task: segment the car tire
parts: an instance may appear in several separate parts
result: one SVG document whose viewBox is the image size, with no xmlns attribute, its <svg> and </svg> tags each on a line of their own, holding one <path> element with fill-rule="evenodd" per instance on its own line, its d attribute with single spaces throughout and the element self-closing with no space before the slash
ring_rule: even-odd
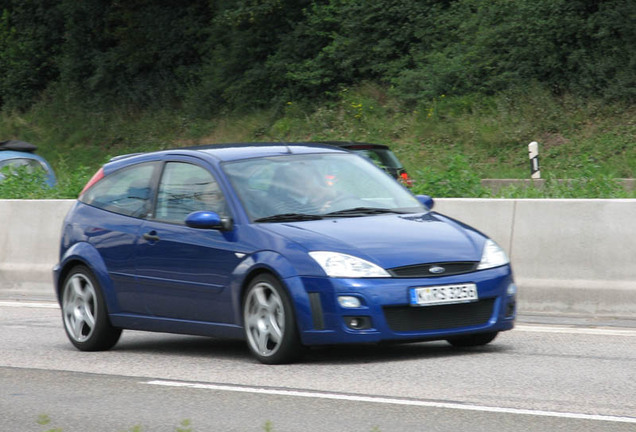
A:
<svg viewBox="0 0 636 432">
<path fill-rule="evenodd" d="M 72 344 L 81 351 L 96 351 L 107 350 L 113 347 L 120 338 L 122 330 L 111 326 L 104 298 L 100 285 L 90 270 L 84 266 L 77 266 L 71 270 L 65 279 L 62 290 L 61 303 L 63 323 L 67 335 Z"/>
<path fill-rule="evenodd" d="M 248 346 L 253 355 L 263 364 L 281 364 L 293 362 L 300 357 L 302 349 L 300 342 L 293 309 L 289 296 L 281 284 L 274 276 L 267 274 L 262 274 L 253 279 L 250 283 L 246 291 L 243 302 L 243 324 Z"/>
<path fill-rule="evenodd" d="M 447 339 L 448 343 L 455 347 L 473 347 L 486 345 L 494 340 L 498 334 L 498 332 L 490 332 L 488 333 L 481 333 L 462 336 Z"/>
</svg>

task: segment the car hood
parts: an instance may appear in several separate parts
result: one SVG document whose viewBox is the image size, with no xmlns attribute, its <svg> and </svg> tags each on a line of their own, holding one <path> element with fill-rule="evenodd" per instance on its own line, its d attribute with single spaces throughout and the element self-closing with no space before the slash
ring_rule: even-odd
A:
<svg viewBox="0 0 636 432">
<path fill-rule="evenodd" d="M 483 247 L 486 237 L 472 228 L 435 213 L 391 215 L 331 219 L 286 223 L 261 224 L 261 228 L 279 235 L 302 246 L 308 251 L 331 251 L 351 254 L 373 262 L 384 268 L 391 268 L 426 263 L 465 261 L 480 261 Z"/>
</svg>

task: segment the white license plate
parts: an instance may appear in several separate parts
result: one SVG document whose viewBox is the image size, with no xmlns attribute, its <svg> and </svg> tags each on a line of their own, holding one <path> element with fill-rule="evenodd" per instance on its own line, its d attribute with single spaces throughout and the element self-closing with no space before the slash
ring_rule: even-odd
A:
<svg viewBox="0 0 636 432">
<path fill-rule="evenodd" d="M 414 306 L 420 306 L 461 303 L 476 301 L 478 300 L 477 286 L 471 282 L 467 284 L 448 285 L 438 286 L 410 288 L 410 304 Z"/>
</svg>

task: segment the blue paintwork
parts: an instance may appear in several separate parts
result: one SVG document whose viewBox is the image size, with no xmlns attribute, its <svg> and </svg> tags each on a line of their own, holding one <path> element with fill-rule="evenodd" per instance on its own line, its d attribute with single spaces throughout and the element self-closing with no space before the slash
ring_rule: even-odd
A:
<svg viewBox="0 0 636 432">
<path fill-rule="evenodd" d="M 25 152 L 9 150 L 0 151 L 0 162 L 15 159 L 29 159 L 37 161 L 42 165 L 46 172 L 46 182 L 47 186 L 51 187 L 55 186 L 57 182 L 56 177 L 54 171 L 48 162 L 42 157 L 36 154 L 29 152 Z"/>
<path fill-rule="evenodd" d="M 54 272 L 58 295 L 67 270 L 81 262 L 93 271 L 103 290 L 112 324 L 118 327 L 156 331 L 242 338 L 241 296 L 250 279 L 259 272 L 269 272 L 277 277 L 290 294 L 302 343 L 310 345 L 319 344 L 442 339 L 461 334 L 507 330 L 513 327 L 514 313 L 505 316 L 508 304 L 515 300 L 505 292 L 513 280 L 510 265 L 460 275 L 425 278 L 329 278 L 307 252 L 319 250 L 346 253 L 369 261 L 385 269 L 424 263 L 463 261 L 479 262 L 486 236 L 472 228 L 422 207 L 420 211 L 407 214 L 383 214 L 351 218 L 338 217 L 297 222 L 269 223 L 252 223 L 222 169 L 223 163 L 242 159 L 290 154 L 345 153 L 330 146 L 268 144 L 257 146 L 227 146 L 202 150 L 173 150 L 118 158 L 102 168 L 106 177 L 119 169 L 141 162 L 179 160 L 197 163 L 214 174 L 226 199 L 232 218 L 231 229 L 205 229 L 119 215 L 96 208 L 78 201 L 69 212 L 64 223 L 59 262 Z M 477 284 L 480 299 L 495 298 L 495 304 L 490 321 L 484 325 L 432 331 L 395 332 L 386 325 L 382 306 L 408 305 L 410 287 L 468 283 Z M 315 330 L 308 293 L 319 293 L 325 327 Z M 344 325 L 343 316 L 371 316 L 373 328 L 354 331 Z M 350 295 L 361 299 L 362 307 L 344 310 L 337 302 L 337 295 Z M 220 219 L 216 214 L 191 215 L 192 225 L 216 224 Z M 144 240 L 143 233 L 155 234 L 160 240 Z M 425 197 L 421 202 L 434 204 Z"/>
</svg>

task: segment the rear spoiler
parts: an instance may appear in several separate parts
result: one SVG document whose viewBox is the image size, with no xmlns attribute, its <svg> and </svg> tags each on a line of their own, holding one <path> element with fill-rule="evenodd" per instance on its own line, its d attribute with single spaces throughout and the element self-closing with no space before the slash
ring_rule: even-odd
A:
<svg viewBox="0 0 636 432">
<path fill-rule="evenodd" d="M 26 152 L 33 152 L 38 149 L 35 145 L 23 141 L 15 140 L 8 140 L 0 142 L 0 151 L 5 150 L 19 151 Z"/>
</svg>

